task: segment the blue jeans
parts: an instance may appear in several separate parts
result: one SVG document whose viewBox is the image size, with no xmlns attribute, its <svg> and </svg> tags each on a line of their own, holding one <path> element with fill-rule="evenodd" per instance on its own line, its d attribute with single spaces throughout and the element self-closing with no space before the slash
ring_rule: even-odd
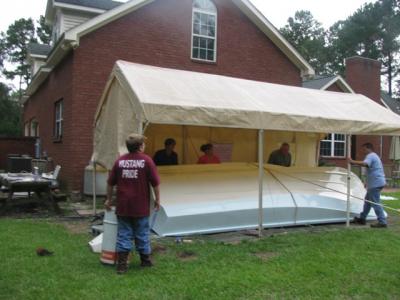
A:
<svg viewBox="0 0 400 300">
<path fill-rule="evenodd" d="M 151 254 L 150 239 L 149 217 L 142 217 L 138 218 L 130 217 L 124 217 L 118 216 L 118 229 L 116 251 L 119 252 L 129 252 L 133 249 L 133 245 L 132 240 L 136 241 L 135 242 L 135 247 L 137 252 L 147 255 Z"/>
<path fill-rule="evenodd" d="M 364 205 L 362 213 L 360 214 L 360 218 L 365 219 L 368 215 L 372 206 L 378 219 L 379 223 L 386 224 L 387 224 L 386 218 L 382 206 L 375 204 L 380 204 L 380 193 L 382 189 L 382 187 L 377 187 L 379 188 L 372 188 L 367 190 L 367 195 L 366 193 L 365 199 L 370 201 L 374 203 L 366 202 L 364 202 Z"/>
</svg>

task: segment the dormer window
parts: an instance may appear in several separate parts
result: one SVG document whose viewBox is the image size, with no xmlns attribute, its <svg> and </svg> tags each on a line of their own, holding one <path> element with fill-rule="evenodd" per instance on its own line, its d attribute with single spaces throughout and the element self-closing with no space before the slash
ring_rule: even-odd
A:
<svg viewBox="0 0 400 300">
<path fill-rule="evenodd" d="M 216 53 L 217 31 L 217 11 L 215 6 L 213 2 L 209 0 L 193 0 L 192 25 L 192 48 L 191 59 L 212 62 L 216 62 Z"/>
</svg>

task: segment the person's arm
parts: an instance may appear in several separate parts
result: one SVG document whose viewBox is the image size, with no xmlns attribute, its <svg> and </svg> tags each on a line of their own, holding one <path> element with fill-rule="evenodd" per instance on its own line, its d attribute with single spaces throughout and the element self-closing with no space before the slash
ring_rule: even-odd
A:
<svg viewBox="0 0 400 300">
<path fill-rule="evenodd" d="M 364 167 L 368 167 L 368 164 L 364 161 L 359 161 L 353 160 L 350 158 L 348 158 L 348 163 L 353 164 L 351 165 L 356 165 Z"/>
<path fill-rule="evenodd" d="M 159 189 L 160 184 L 160 180 L 157 169 L 153 161 L 150 160 L 147 172 L 148 179 L 150 183 L 153 188 L 155 196 L 155 200 L 154 207 L 156 211 L 158 211 L 160 207 L 160 187 Z"/>
<path fill-rule="evenodd" d="M 109 174 L 109 176 L 107 182 L 107 191 L 106 200 L 104 204 L 105 209 L 109 211 L 110 210 L 113 203 L 112 202 L 113 186 L 116 185 L 117 181 L 117 164 L 115 163 L 112 169 Z"/>
<path fill-rule="evenodd" d="M 112 202 L 112 196 L 113 190 L 113 186 L 109 184 L 107 184 L 107 196 L 106 200 L 104 204 L 106 210 L 111 210 Z"/>
<path fill-rule="evenodd" d="M 289 159 L 287 167 L 291 167 L 292 159 L 292 157 L 290 153 L 288 153 Z"/>
<path fill-rule="evenodd" d="M 155 195 L 155 199 L 154 208 L 157 212 L 160 208 L 160 192 L 159 185 L 155 187 L 153 187 L 153 188 Z"/>
</svg>

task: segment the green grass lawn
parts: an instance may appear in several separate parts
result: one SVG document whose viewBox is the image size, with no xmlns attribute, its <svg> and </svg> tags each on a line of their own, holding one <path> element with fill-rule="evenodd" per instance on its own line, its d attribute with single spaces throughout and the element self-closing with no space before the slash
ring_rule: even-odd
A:
<svg viewBox="0 0 400 300">
<path fill-rule="evenodd" d="M 165 240 L 160 241 L 167 247 L 167 252 L 155 254 L 155 268 L 141 270 L 138 266 L 138 258 L 134 257 L 130 270 L 125 276 L 117 276 L 113 268 L 100 265 L 98 255 L 89 252 L 87 243 L 92 237 L 84 234 L 71 234 L 64 226 L 48 221 L 0 219 L 0 299 L 193 299 L 384 299 L 400 299 L 400 233 L 396 226 L 385 229 L 346 229 L 309 233 L 291 232 L 254 241 L 245 241 L 235 245 L 211 241 L 195 241 L 191 244 L 178 244 Z M 38 257 L 34 250 L 40 246 L 56 252 L 53 257 Z M 179 257 L 182 252 L 195 254 L 192 258 L 184 259 Z M 399 205 L 400 201 L 387 201 L 390 206 Z"/>
</svg>

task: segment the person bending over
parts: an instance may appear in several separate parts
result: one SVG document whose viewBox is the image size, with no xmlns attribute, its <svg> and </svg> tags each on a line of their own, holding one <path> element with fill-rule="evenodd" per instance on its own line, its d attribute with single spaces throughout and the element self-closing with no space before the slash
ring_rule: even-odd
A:
<svg viewBox="0 0 400 300">
<path fill-rule="evenodd" d="M 289 144 L 285 142 L 285 143 L 282 144 L 280 148 L 276 150 L 271 153 L 268 160 L 268 164 L 278 165 L 286 167 L 290 167 L 291 165 L 291 156 L 290 151 L 289 153 L 290 148 Z"/>
</svg>

